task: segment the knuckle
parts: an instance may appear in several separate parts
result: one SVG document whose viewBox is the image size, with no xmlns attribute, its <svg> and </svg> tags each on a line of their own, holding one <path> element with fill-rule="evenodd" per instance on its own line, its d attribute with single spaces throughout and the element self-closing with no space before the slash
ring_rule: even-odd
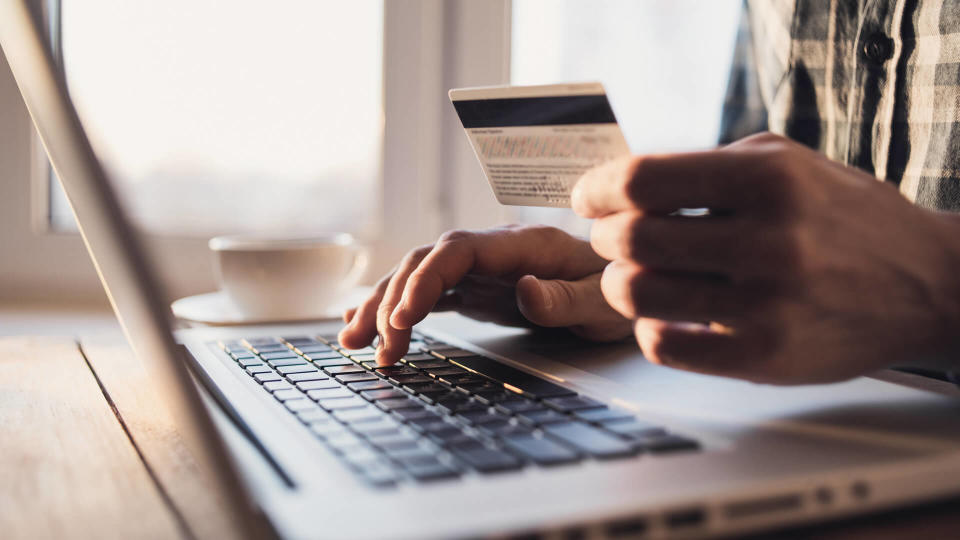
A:
<svg viewBox="0 0 960 540">
<path fill-rule="evenodd" d="M 545 241 L 554 241 L 560 238 L 567 236 L 567 233 L 556 227 L 544 225 L 524 225 L 517 230 L 520 232 L 534 237 L 538 240 Z"/>
<path fill-rule="evenodd" d="M 767 145 L 781 143 L 787 140 L 782 136 L 769 131 L 764 132 L 758 133 L 745 138 L 741 142 L 746 145 Z"/>
<path fill-rule="evenodd" d="M 417 265 L 424 258 L 429 254 L 432 249 L 425 246 L 422 246 L 409 251 L 403 258 L 400 264 L 400 268 L 409 268 Z"/>
<path fill-rule="evenodd" d="M 409 255 L 418 260 L 425 258 L 428 254 L 432 252 L 435 245 L 429 244 L 427 245 L 420 246 L 412 250 Z"/>
<path fill-rule="evenodd" d="M 475 233 L 467 230 L 459 229 L 455 229 L 446 232 L 441 235 L 437 244 L 451 244 L 460 243 L 472 239 L 475 235 Z"/>
<path fill-rule="evenodd" d="M 393 310 L 394 306 L 393 306 L 386 302 L 382 302 L 377 308 L 376 312 L 377 316 L 378 326 L 385 326 Z"/>
<path fill-rule="evenodd" d="M 417 287 L 419 283 L 421 283 L 428 274 L 428 270 L 422 267 L 419 267 L 412 272 L 411 272 L 407 280 L 407 288 L 412 289 Z"/>
</svg>

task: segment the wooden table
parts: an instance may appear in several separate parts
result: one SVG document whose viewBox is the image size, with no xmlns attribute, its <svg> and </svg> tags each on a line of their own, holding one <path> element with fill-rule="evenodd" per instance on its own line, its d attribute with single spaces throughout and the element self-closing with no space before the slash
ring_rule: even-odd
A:
<svg viewBox="0 0 960 540">
<path fill-rule="evenodd" d="M 211 500 L 176 429 L 150 385 L 145 371 L 123 342 L 115 335 L 78 340 L 65 337 L 0 337 L 0 501 L 0 539 L 79 538 L 224 538 L 226 529 L 218 501 Z M 758 538 L 829 538 L 834 539 L 955 538 L 960 536 L 960 499 L 825 525 L 766 534 Z"/>
</svg>

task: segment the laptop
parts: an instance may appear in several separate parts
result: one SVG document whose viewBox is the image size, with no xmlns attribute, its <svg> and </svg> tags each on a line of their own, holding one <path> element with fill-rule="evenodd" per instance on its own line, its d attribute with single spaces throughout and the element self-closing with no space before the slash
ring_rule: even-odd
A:
<svg viewBox="0 0 960 540">
<path fill-rule="evenodd" d="M 593 345 L 559 333 L 541 334 L 476 322 L 456 315 L 432 315 L 417 329 L 407 358 L 394 368 L 376 369 L 370 350 L 346 351 L 335 341 L 341 322 L 176 330 L 155 273 L 86 137 L 27 0 L 0 1 L 0 41 L 36 127 L 73 208 L 85 242 L 127 338 L 162 394 L 210 487 L 211 496 L 222 499 L 236 538 L 464 538 L 469 537 L 652 538 L 732 535 L 880 510 L 960 494 L 960 403 L 945 382 L 943 392 L 913 387 L 916 376 L 898 375 L 898 382 L 865 377 L 830 385 L 776 387 L 676 371 L 646 362 L 633 344 Z"/>
</svg>

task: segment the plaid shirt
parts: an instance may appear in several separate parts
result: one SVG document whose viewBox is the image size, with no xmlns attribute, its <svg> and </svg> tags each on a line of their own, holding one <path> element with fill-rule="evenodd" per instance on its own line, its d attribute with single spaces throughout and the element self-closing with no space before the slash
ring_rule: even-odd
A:
<svg viewBox="0 0 960 540">
<path fill-rule="evenodd" d="M 745 0 L 721 128 L 722 144 L 752 133 L 767 130 L 787 136 L 822 152 L 831 159 L 861 168 L 880 179 L 895 183 L 906 197 L 923 207 L 960 212 L 960 0 Z"/>
</svg>

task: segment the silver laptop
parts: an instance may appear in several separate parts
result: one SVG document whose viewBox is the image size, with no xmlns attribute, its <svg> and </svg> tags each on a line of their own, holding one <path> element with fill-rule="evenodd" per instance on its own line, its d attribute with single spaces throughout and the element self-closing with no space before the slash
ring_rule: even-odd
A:
<svg viewBox="0 0 960 540">
<path fill-rule="evenodd" d="M 869 377 L 830 385 L 775 387 L 675 371 L 647 363 L 632 345 L 593 346 L 559 334 L 541 335 L 474 322 L 458 316 L 432 316 L 418 328 L 407 359 L 396 367 L 377 370 L 369 350 L 347 351 L 335 342 L 340 322 L 196 329 L 173 332 L 170 312 L 153 272 L 89 144 L 26 0 L 1 0 L 0 42 L 51 160 L 65 188 L 91 256 L 132 347 L 149 369 L 210 485 L 211 494 L 225 500 L 235 537 L 330 538 L 446 538 L 526 535 L 569 538 L 620 537 L 657 538 L 727 535 L 860 513 L 960 494 L 960 400 L 944 394 Z"/>
</svg>

